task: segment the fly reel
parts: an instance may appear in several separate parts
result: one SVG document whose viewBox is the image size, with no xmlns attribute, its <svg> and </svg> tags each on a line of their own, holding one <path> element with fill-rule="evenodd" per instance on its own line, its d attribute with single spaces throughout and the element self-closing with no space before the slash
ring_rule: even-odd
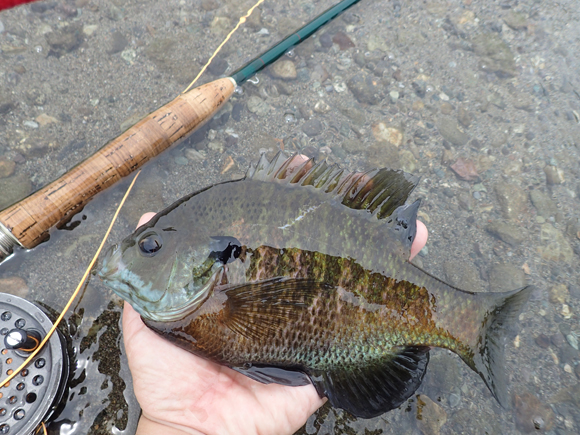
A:
<svg viewBox="0 0 580 435">
<path fill-rule="evenodd" d="M 33 433 L 40 423 L 49 419 L 57 407 L 64 393 L 69 371 L 69 363 L 64 340 L 58 331 L 49 340 L 31 362 L 0 390 L 0 434 L 15 434 L 28 435 Z M 35 305 L 22 298 L 0 292 L 0 380 L 12 374 L 38 346 L 42 339 L 46 336 L 53 324 L 46 314 Z"/>
</svg>

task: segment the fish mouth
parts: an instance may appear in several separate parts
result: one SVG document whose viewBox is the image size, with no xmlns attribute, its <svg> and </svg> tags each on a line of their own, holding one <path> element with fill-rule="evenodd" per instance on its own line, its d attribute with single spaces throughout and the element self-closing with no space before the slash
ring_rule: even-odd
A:
<svg viewBox="0 0 580 435">
<path fill-rule="evenodd" d="M 122 254 L 117 244 L 115 244 L 108 249 L 104 256 L 102 261 L 102 265 L 101 269 L 96 274 L 104 281 L 108 281 L 111 277 L 113 275 L 125 267 L 125 266 L 122 260 Z"/>
<path fill-rule="evenodd" d="M 107 285 L 112 288 L 117 295 L 130 302 L 157 303 L 166 295 L 167 288 L 161 296 L 155 299 L 151 299 L 141 295 L 139 288 L 126 279 L 120 279 L 123 272 L 126 268 L 122 255 L 122 249 L 116 244 L 109 248 L 103 257 L 101 269 L 97 272 L 97 276 Z"/>
</svg>

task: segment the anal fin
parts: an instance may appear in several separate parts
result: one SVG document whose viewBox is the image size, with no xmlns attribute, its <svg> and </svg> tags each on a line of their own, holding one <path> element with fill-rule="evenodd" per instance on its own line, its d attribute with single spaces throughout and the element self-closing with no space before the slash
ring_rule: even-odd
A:
<svg viewBox="0 0 580 435">
<path fill-rule="evenodd" d="M 273 366 L 261 365 L 253 365 L 251 364 L 246 367 L 230 367 L 234 370 L 254 380 L 265 384 L 274 383 L 289 386 L 299 386 L 311 384 L 309 377 L 301 371 Z"/>
<path fill-rule="evenodd" d="M 320 371 L 316 373 L 310 373 L 310 377 L 319 394 L 328 398 L 332 406 L 343 409 L 357 417 L 371 418 L 382 414 L 401 405 L 415 392 L 421 383 L 424 376 L 429 358 L 429 347 L 412 347 L 408 346 L 393 354 L 387 359 L 365 366 L 341 367 L 333 371 Z"/>
</svg>

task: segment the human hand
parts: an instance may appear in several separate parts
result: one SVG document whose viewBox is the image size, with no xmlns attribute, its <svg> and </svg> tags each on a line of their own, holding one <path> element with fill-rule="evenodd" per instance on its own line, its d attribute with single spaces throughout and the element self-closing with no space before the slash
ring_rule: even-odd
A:
<svg viewBox="0 0 580 435">
<path fill-rule="evenodd" d="M 181 434 L 292 434 L 302 426 L 306 421 L 326 400 L 319 397 L 313 385 L 294 387 L 272 384 L 261 384 L 228 368 L 203 359 L 181 349 L 159 336 L 144 325 L 139 314 L 126 302 L 123 317 L 123 336 L 130 369 L 133 377 L 133 389 L 142 409 L 142 414 L 137 431 L 137 435 L 154 434 L 176 435 Z M 421 250 L 427 241 L 428 233 L 424 224 L 417 220 L 417 233 L 411 249 L 410 260 Z M 146 213 L 140 220 L 138 226 L 142 225 L 153 217 L 155 213 Z"/>
</svg>

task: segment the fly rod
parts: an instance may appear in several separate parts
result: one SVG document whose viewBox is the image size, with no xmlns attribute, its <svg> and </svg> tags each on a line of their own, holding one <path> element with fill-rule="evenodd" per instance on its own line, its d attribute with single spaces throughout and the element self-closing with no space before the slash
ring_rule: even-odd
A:
<svg viewBox="0 0 580 435">
<path fill-rule="evenodd" d="M 109 187 L 179 141 L 183 139 L 210 119 L 232 95 L 236 87 L 283 55 L 290 49 L 310 36 L 321 27 L 360 0 L 343 0 L 321 14 L 304 26 L 234 72 L 231 76 L 213 81 L 181 94 L 172 101 L 147 116 L 55 181 L 17 203 L 0 212 L 0 263 L 13 253 L 14 247 L 19 246 L 30 250 L 48 238 L 50 228 L 66 223 L 88 203 L 93 196 Z"/>
</svg>

